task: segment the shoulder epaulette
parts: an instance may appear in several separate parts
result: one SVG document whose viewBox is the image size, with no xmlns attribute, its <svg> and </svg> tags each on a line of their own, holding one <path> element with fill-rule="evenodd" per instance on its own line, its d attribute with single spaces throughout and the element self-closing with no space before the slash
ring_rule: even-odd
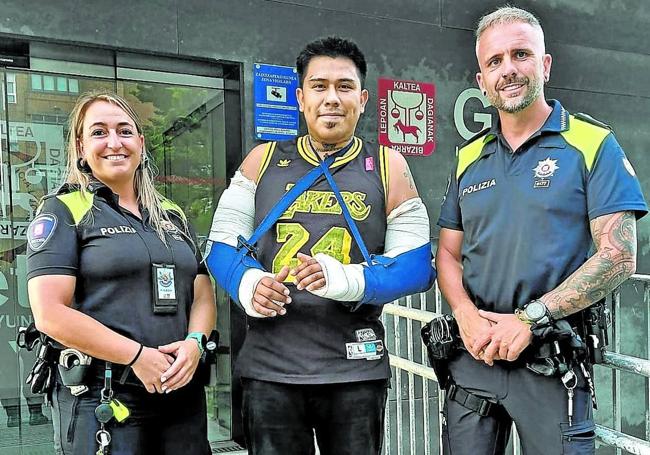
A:
<svg viewBox="0 0 650 455">
<path fill-rule="evenodd" d="M 161 205 L 163 209 L 164 210 L 169 211 L 176 214 L 178 216 L 185 222 L 187 221 L 186 217 L 182 209 L 177 204 L 170 200 L 166 198 L 165 197 L 162 201 Z"/>
<path fill-rule="evenodd" d="M 576 114 L 570 116 L 569 129 L 565 131 L 561 132 L 561 134 L 567 143 L 579 151 L 583 156 L 587 170 L 591 171 L 599 150 L 606 137 L 611 133 L 611 129 L 607 125 L 600 122 L 585 114 Z"/>
<path fill-rule="evenodd" d="M 54 195 L 68 208 L 73 218 L 75 225 L 79 225 L 84 216 L 89 212 L 93 205 L 94 195 L 90 192 L 83 192 L 79 190 Z"/>
<path fill-rule="evenodd" d="M 456 173 L 457 180 L 469 166 L 479 158 L 485 144 L 483 139 L 489 131 L 488 127 L 475 135 L 463 143 L 458 149 L 458 157 Z"/>
<path fill-rule="evenodd" d="M 596 126 L 607 129 L 611 132 L 612 130 L 611 126 L 605 123 L 598 120 L 587 114 L 583 113 L 576 113 L 572 115 L 578 119 L 589 123 Z"/>
</svg>

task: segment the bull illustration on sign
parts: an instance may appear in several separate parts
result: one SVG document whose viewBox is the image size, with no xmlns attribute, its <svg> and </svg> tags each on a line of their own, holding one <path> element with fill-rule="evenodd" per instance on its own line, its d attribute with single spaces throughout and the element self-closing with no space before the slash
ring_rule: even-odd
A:
<svg viewBox="0 0 650 455">
<path fill-rule="evenodd" d="M 401 131 L 402 135 L 403 142 L 406 142 L 406 134 L 410 134 L 414 136 L 417 143 L 419 141 L 419 137 L 420 129 L 417 125 L 406 125 L 402 123 L 401 119 L 397 119 L 399 120 L 393 125 L 396 131 Z"/>
</svg>

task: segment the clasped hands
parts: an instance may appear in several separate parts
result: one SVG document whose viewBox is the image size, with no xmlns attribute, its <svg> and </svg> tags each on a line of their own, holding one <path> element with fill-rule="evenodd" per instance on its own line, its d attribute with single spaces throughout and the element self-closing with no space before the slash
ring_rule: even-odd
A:
<svg viewBox="0 0 650 455">
<path fill-rule="evenodd" d="M 312 257 L 298 252 L 299 265 L 292 269 L 287 266 L 283 266 L 281 270 L 273 277 L 265 277 L 260 280 L 255 289 L 253 297 L 253 308 L 259 313 L 267 317 L 273 317 L 278 315 L 285 315 L 287 311 L 285 305 L 290 304 L 292 300 L 290 296 L 290 292 L 283 282 L 285 281 L 290 274 L 295 278 L 296 286 L 298 290 L 306 289 L 310 291 L 316 290 L 325 286 L 326 280 L 321 265 Z"/>
<path fill-rule="evenodd" d="M 193 338 L 174 342 L 157 348 L 149 347 L 144 347 L 138 359 L 132 366 L 133 371 L 145 387 L 149 393 L 169 393 L 186 385 L 190 382 L 198 366 L 201 355 L 197 342 Z"/>
<path fill-rule="evenodd" d="M 531 343 L 532 335 L 529 325 L 519 320 L 515 314 L 503 314 L 474 309 L 465 312 L 459 311 L 455 314 L 459 327 L 461 337 L 466 348 L 473 358 L 491 366 L 495 360 L 503 360 L 512 361 L 516 360 L 524 349 Z"/>
</svg>

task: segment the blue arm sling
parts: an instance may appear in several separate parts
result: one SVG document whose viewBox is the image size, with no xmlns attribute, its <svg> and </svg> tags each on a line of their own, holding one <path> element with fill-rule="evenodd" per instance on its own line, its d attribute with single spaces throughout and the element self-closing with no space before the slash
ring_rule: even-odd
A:
<svg viewBox="0 0 650 455">
<path fill-rule="evenodd" d="M 370 255 L 359 231 L 328 168 L 334 160 L 334 156 L 329 156 L 299 180 L 278 202 L 269 212 L 248 240 L 239 235 L 237 248 L 217 241 L 214 243 L 206 261 L 209 269 L 217 281 L 241 307 L 238 295 L 240 282 L 246 270 L 250 268 L 265 269 L 255 257 L 257 241 L 265 234 L 300 195 L 310 188 L 321 175 L 325 176 L 342 210 L 342 213 L 366 263 L 364 269 L 365 289 L 363 299 L 350 305 L 351 311 L 356 311 L 362 304 L 382 305 L 406 295 L 425 291 L 430 288 L 435 278 L 435 271 L 431 265 L 431 249 L 428 243 L 392 258 L 379 255 Z"/>
</svg>

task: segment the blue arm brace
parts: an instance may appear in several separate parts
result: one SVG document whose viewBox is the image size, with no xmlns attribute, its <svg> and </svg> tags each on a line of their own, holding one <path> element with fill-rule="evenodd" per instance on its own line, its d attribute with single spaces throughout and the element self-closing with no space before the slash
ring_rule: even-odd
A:
<svg viewBox="0 0 650 455">
<path fill-rule="evenodd" d="M 239 235 L 237 248 L 221 242 L 212 242 L 206 261 L 207 267 L 220 286 L 227 291 L 231 298 L 241 307 L 239 299 L 239 287 L 243 276 L 247 269 L 254 268 L 265 270 L 261 263 L 253 257 L 256 243 L 274 224 L 287 208 L 317 180 L 334 161 L 334 157 L 330 155 L 316 167 L 302 177 L 278 202 L 267 214 L 248 240 Z"/>
<path fill-rule="evenodd" d="M 381 306 L 404 296 L 428 290 L 432 286 L 437 274 L 432 264 L 432 257 L 430 244 L 428 243 L 394 257 L 388 257 L 381 255 L 369 255 L 359 231 L 341 195 L 337 185 L 327 168 L 324 173 L 342 210 L 343 214 L 355 240 L 361 251 L 367 265 L 364 265 L 364 273 L 365 287 L 363 299 L 359 302 L 344 302 L 351 311 L 355 311 L 365 304 Z"/>
<path fill-rule="evenodd" d="M 362 300 L 354 305 L 353 311 L 365 304 L 376 305 L 383 305 L 404 296 L 428 290 L 433 284 L 436 277 L 436 272 L 432 264 L 431 244 L 427 243 L 419 247 L 405 252 L 395 257 L 377 256 L 372 256 L 373 264 L 364 267 L 365 291 Z"/>
<path fill-rule="evenodd" d="M 209 253 L 206 259 L 206 263 L 209 270 L 217 282 L 230 296 L 240 307 L 242 306 L 239 300 L 239 286 L 245 272 L 250 268 L 264 269 L 260 262 L 250 255 L 250 251 L 246 247 L 237 248 L 221 242 L 213 242 Z"/>
</svg>

